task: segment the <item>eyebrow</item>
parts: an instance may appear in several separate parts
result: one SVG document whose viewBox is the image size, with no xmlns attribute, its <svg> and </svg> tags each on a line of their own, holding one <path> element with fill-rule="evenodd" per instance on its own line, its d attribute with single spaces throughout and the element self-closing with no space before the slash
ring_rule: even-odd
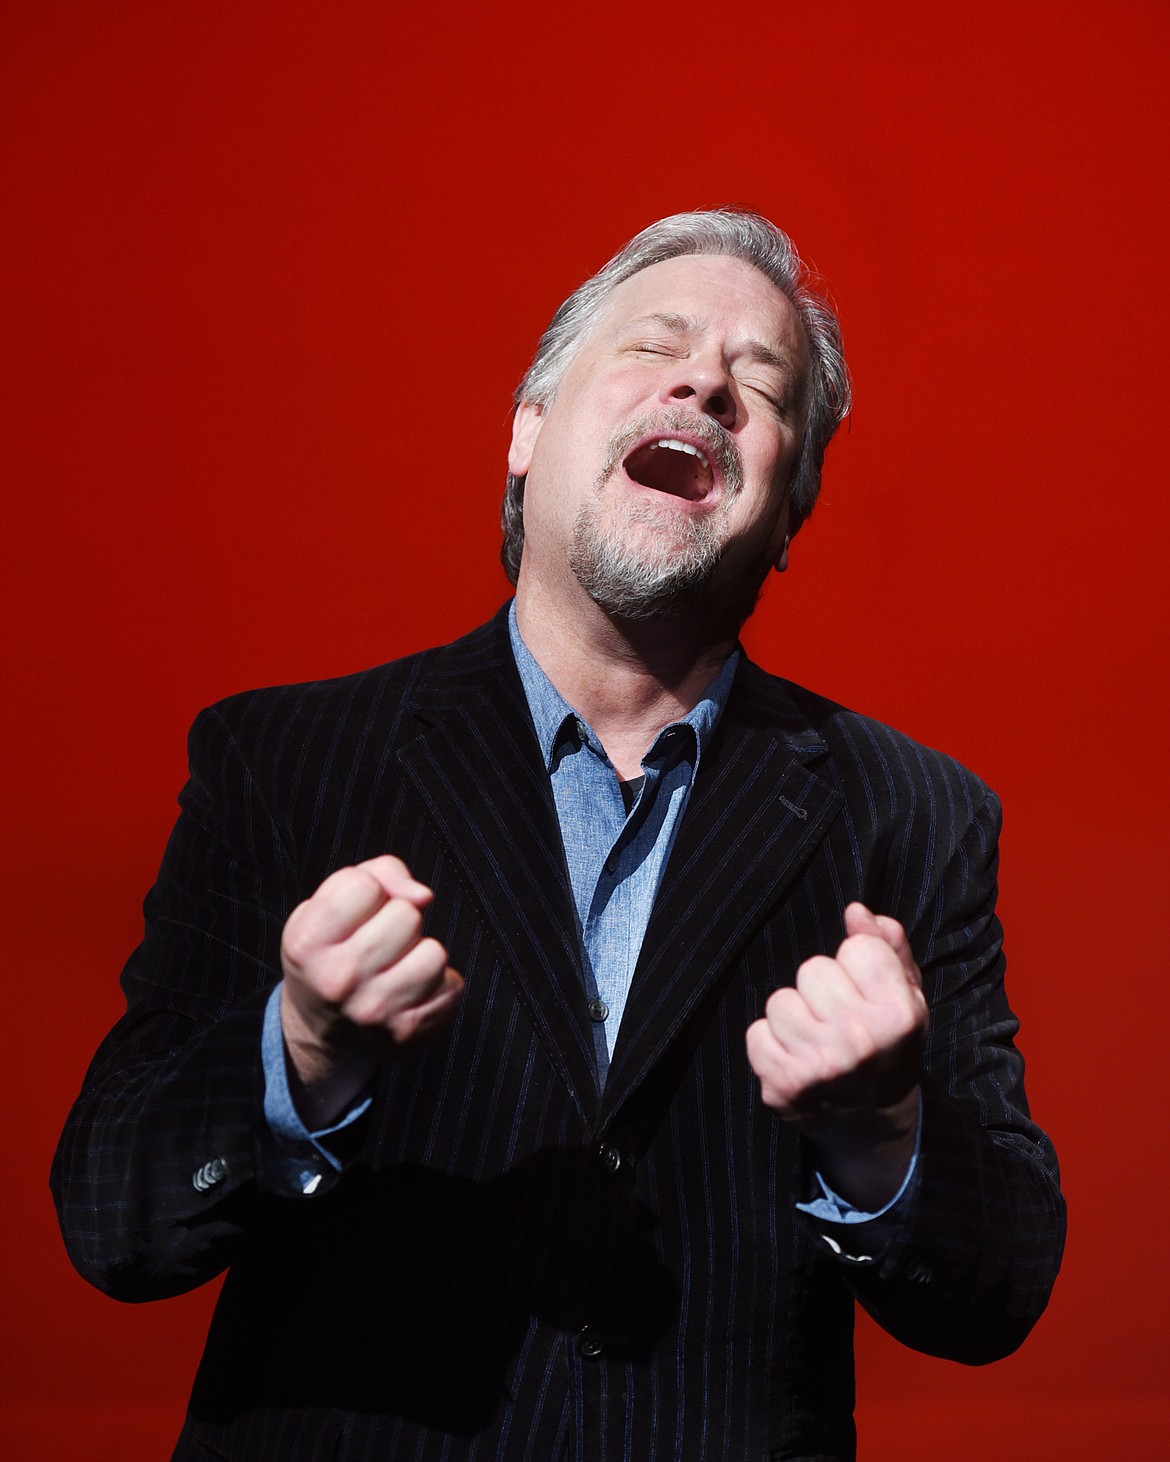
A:
<svg viewBox="0 0 1170 1462">
<path fill-rule="evenodd" d="M 660 325 L 674 335 L 698 334 L 704 326 L 696 317 L 670 312 L 655 312 L 629 320 L 627 327 L 630 331 L 648 325 Z M 772 349 L 761 341 L 749 340 L 744 345 L 740 353 L 755 362 L 779 369 L 793 381 L 799 374 L 791 358 Z"/>
</svg>

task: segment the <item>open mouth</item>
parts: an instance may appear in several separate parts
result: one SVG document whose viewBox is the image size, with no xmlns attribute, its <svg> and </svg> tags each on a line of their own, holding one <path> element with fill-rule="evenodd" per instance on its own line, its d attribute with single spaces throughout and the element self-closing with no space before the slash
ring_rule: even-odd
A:
<svg viewBox="0 0 1170 1462">
<path fill-rule="evenodd" d="M 623 463 L 626 474 L 634 482 L 644 487 L 692 502 L 702 501 L 710 494 L 715 482 L 715 475 L 706 455 L 695 444 L 672 437 L 665 437 L 642 443 L 632 451 Z"/>
</svg>

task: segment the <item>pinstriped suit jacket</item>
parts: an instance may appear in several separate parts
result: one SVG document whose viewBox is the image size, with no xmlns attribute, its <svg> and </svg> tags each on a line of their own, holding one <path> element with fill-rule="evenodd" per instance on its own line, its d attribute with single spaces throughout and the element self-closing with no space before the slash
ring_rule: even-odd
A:
<svg viewBox="0 0 1170 1462">
<path fill-rule="evenodd" d="M 341 680 L 248 693 L 202 713 L 191 734 L 192 777 L 147 910 L 147 934 L 122 976 L 129 1008 L 97 1054 L 57 1152 L 53 1184 L 69 1252 L 84 1275 L 113 1295 L 134 1300 L 173 1295 L 229 1268 L 176 1458 L 367 1459 L 839 1459 L 853 1456 L 851 1313 L 855 1297 L 907 1345 L 974 1363 L 1014 1349 L 1044 1306 L 1059 1259 L 1064 1223 L 1053 1152 L 1027 1113 L 993 905 L 998 814 L 994 794 L 950 759 L 743 663 L 711 757 L 704 757 L 649 926 L 604 1092 L 598 1093 L 569 885 L 553 805 L 501 616 L 456 644 Z M 468 982 L 455 1024 L 425 1049 L 387 1060 L 343 1178 L 324 1196 L 292 1200 L 264 1190 L 260 1015 L 278 972 L 282 922 L 332 869 L 393 850 L 436 892 L 428 923 Z M 921 1154 L 902 1220 L 882 1252 L 851 1261 L 792 1206 L 808 1187 L 799 1140 L 763 1106 L 744 1052 L 744 1030 L 806 956 L 836 949 L 844 904 L 856 896 L 906 923 L 932 1001 Z"/>
</svg>

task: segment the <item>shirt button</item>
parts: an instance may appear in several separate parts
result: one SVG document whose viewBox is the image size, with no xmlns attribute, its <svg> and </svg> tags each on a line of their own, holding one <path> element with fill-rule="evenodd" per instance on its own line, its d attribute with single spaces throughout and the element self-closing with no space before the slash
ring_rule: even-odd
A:
<svg viewBox="0 0 1170 1462">
<path fill-rule="evenodd" d="M 614 1145 L 604 1144 L 599 1148 L 599 1158 L 604 1169 L 610 1173 L 615 1173 L 620 1169 L 622 1161 L 620 1153 Z"/>
<path fill-rule="evenodd" d="M 616 872 L 618 864 L 618 859 L 616 855 L 612 855 L 606 859 L 604 866 L 605 873 L 612 874 Z"/>
<path fill-rule="evenodd" d="M 606 1021 L 609 1014 L 609 1009 L 606 1003 L 599 998 L 590 1001 L 588 1008 L 588 1013 L 593 1021 L 599 1023 Z"/>
<path fill-rule="evenodd" d="M 594 1327 L 586 1326 L 579 1331 L 577 1338 L 577 1346 L 580 1354 L 584 1357 L 590 1359 L 595 1359 L 600 1356 L 603 1350 L 603 1342 L 601 1337 Z"/>
</svg>

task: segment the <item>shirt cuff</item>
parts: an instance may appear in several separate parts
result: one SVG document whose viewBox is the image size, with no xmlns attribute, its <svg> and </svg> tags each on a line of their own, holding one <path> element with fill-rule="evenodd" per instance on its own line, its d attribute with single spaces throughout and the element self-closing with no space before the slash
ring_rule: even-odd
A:
<svg viewBox="0 0 1170 1462">
<path fill-rule="evenodd" d="M 859 1210 L 832 1190 L 819 1172 L 814 1174 L 815 1181 L 821 1190 L 821 1196 L 806 1203 L 797 1203 L 797 1207 L 812 1216 L 828 1222 L 847 1224 L 867 1223 L 886 1216 L 898 1203 L 906 1192 L 916 1168 L 917 1147 L 899 1191 L 881 1209 L 874 1211 Z"/>
<path fill-rule="evenodd" d="M 822 1224 L 853 1227 L 855 1241 L 873 1252 L 861 1253 L 838 1228 L 835 1236 L 821 1231 L 822 1240 L 839 1256 L 857 1263 L 872 1263 L 892 1236 L 899 1216 L 896 1210 L 911 1188 L 919 1157 L 922 1131 L 922 1103 L 920 1095 L 914 1151 L 901 1185 L 892 1198 L 877 1211 L 868 1211 L 857 1208 L 832 1190 L 819 1172 L 813 1174 L 821 1196 L 796 1204 L 797 1208 Z"/>
<path fill-rule="evenodd" d="M 261 1055 L 265 1081 L 264 1112 L 269 1140 L 262 1168 L 267 1187 L 281 1194 L 311 1196 L 325 1191 L 335 1183 L 342 1170 L 342 1161 L 325 1145 L 324 1140 L 350 1126 L 366 1112 L 372 1102 L 370 1097 L 359 1099 L 335 1124 L 310 1133 L 299 1116 L 289 1087 L 286 1057 L 280 1018 L 280 994 L 282 986 L 279 982 L 271 993 L 264 1014 Z"/>
</svg>

